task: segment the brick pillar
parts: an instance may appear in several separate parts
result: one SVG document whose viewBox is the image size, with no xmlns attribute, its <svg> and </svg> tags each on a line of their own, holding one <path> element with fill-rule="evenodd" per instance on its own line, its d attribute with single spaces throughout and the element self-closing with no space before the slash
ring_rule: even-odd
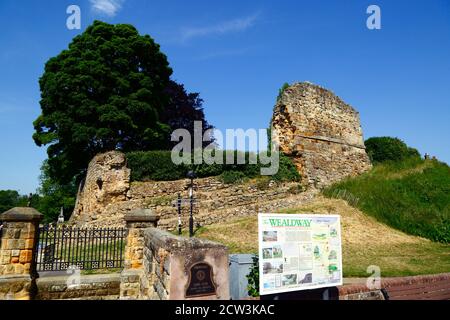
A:
<svg viewBox="0 0 450 320">
<path fill-rule="evenodd" d="M 0 215 L 0 221 L 3 221 L 3 228 L 1 233 L 0 252 L 0 299 L 25 300 L 31 299 L 33 294 L 33 284 L 36 274 L 34 259 L 35 249 L 37 244 L 38 228 L 39 223 L 42 219 L 43 215 L 33 208 L 25 207 L 20 207 L 9 210 Z"/>
<path fill-rule="evenodd" d="M 120 299 L 127 300 L 132 299 L 134 300 L 139 298 L 140 294 L 140 281 L 143 270 L 144 229 L 152 227 L 156 227 L 159 220 L 159 216 L 155 214 L 149 209 L 139 209 L 128 213 L 125 217 L 127 232 L 127 236 L 125 248 L 124 269 L 121 274 L 121 282 Z"/>
</svg>

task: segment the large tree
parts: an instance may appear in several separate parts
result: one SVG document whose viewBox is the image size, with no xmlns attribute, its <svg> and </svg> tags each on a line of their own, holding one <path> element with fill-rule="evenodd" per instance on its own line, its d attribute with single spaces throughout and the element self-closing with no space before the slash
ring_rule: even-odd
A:
<svg viewBox="0 0 450 320">
<path fill-rule="evenodd" d="M 172 132 L 177 129 L 185 129 L 191 132 L 192 139 L 191 144 L 193 147 L 194 131 L 194 122 L 197 121 L 202 122 L 202 134 L 205 134 L 206 131 L 215 127 L 208 123 L 205 117 L 203 106 L 203 99 L 201 98 L 199 93 L 188 93 L 182 84 L 177 83 L 174 81 L 170 81 L 166 91 L 170 98 L 171 99 L 161 115 L 161 121 L 169 126 Z M 172 147 L 179 142 L 172 142 L 170 135 L 167 138 L 167 149 Z M 208 137 L 211 140 L 203 142 L 203 146 L 206 146 L 215 140 L 211 133 Z"/>
<path fill-rule="evenodd" d="M 67 49 L 46 63 L 44 73 L 40 80 L 42 114 L 34 121 L 35 132 L 33 138 L 38 146 L 48 145 L 48 155 L 49 175 L 62 183 L 68 183 L 85 170 L 90 159 L 97 153 L 116 149 L 125 151 L 158 149 L 167 144 L 167 137 L 170 133 L 170 126 L 162 122 L 160 116 L 170 101 L 167 90 L 172 72 L 166 57 L 151 37 L 147 35 L 141 36 L 133 26 L 124 24 L 111 25 L 96 20 L 84 33 L 74 38 Z"/>
</svg>

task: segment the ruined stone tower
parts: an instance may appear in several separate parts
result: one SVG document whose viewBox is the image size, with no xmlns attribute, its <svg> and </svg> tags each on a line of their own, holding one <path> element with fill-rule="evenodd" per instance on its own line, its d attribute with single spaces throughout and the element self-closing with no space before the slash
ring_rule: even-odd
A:
<svg viewBox="0 0 450 320">
<path fill-rule="evenodd" d="M 371 163 L 365 151 L 363 135 L 358 112 L 331 92 L 321 87 L 307 82 L 294 84 L 285 90 L 275 107 L 272 122 L 273 129 L 282 152 L 291 157 L 302 176 L 304 184 L 313 185 L 320 188 L 342 179 L 347 176 L 360 174 L 370 169 Z"/>
<path fill-rule="evenodd" d="M 128 200 L 128 194 L 130 187 L 130 171 L 127 167 L 126 157 L 123 153 L 116 151 L 110 151 L 110 152 L 99 154 L 92 159 L 88 167 L 87 176 L 79 188 L 76 204 L 70 222 L 82 226 L 94 222 L 98 226 L 107 226 L 115 219 L 118 214 L 115 205 Z"/>
</svg>

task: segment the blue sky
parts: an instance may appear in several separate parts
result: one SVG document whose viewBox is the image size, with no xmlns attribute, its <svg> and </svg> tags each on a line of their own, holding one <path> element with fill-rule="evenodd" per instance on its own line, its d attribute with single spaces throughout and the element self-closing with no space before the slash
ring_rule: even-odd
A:
<svg viewBox="0 0 450 320">
<path fill-rule="evenodd" d="M 40 113 L 38 80 L 48 59 L 67 47 L 72 38 L 81 32 L 95 19 L 113 23 L 132 23 L 141 33 L 150 34 L 159 44 L 168 57 L 174 72 L 173 78 L 185 84 L 188 90 L 199 92 L 204 99 L 207 119 L 219 129 L 234 128 L 263 128 L 267 127 L 279 87 L 285 82 L 310 81 L 330 89 L 360 112 L 365 137 L 386 135 L 400 137 L 410 145 L 450 163 L 450 124 L 450 0 L 418 1 L 341 0 L 329 1 L 184 1 L 114 0 L 28 1 L 0 0 L 0 123 L 1 149 L 0 162 L 0 189 L 16 189 L 23 193 L 33 192 L 38 186 L 39 167 L 46 156 L 45 149 L 36 147 L 31 137 L 33 132 L 32 122 Z M 82 30 L 67 30 L 66 25 L 66 8 L 73 3 L 81 7 Z M 381 7 L 382 30 L 370 30 L 366 28 L 366 9 L 372 3 Z"/>
</svg>

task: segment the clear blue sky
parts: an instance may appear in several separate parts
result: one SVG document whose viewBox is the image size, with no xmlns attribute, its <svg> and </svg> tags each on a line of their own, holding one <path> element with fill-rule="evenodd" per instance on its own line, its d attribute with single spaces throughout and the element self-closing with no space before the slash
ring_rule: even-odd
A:
<svg viewBox="0 0 450 320">
<path fill-rule="evenodd" d="M 420 1 L 339 0 L 331 1 L 214 1 L 84 0 L 30 1 L 0 0 L 0 189 L 16 189 L 23 193 L 33 192 L 38 186 L 39 167 L 46 156 L 45 149 L 36 147 L 31 137 L 33 132 L 32 121 L 40 114 L 38 80 L 48 59 L 67 47 L 72 38 L 81 32 L 95 19 L 113 23 L 132 23 L 143 33 L 149 34 L 161 45 L 174 70 L 174 79 L 184 83 L 189 91 L 199 91 L 205 100 L 205 109 L 208 120 L 218 128 L 266 128 L 268 123 L 279 87 L 285 82 L 310 81 L 330 89 L 360 112 L 365 137 L 386 135 L 400 137 L 410 145 L 450 163 L 450 4 L 450 0 Z M 78 4 L 82 11 L 82 30 L 68 30 L 66 26 L 66 8 L 71 4 Z M 368 30 L 366 26 L 366 8 L 372 4 L 380 5 L 382 12 L 382 30 Z"/>
</svg>

